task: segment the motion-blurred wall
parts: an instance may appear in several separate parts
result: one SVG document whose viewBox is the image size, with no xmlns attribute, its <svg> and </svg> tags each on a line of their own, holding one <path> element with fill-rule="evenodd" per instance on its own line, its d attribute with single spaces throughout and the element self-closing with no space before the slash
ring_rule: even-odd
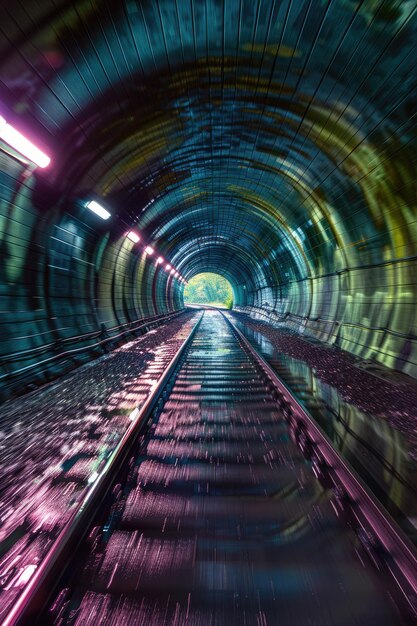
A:
<svg viewBox="0 0 417 626">
<path fill-rule="evenodd" d="M 118 335 L 132 324 L 179 310 L 182 306 L 178 286 L 154 263 L 154 259 L 134 249 L 134 244 L 123 236 L 112 236 L 108 230 L 100 232 L 96 217 L 75 203 L 70 210 L 62 208 L 62 199 L 53 196 L 37 179 L 33 169 L 0 151 L 0 299 L 1 307 L 0 330 L 0 398 L 30 389 L 34 384 L 41 384 L 106 351 L 121 341 L 131 339 L 133 334 Z M 102 339 L 114 337 L 115 341 L 97 345 Z"/>
</svg>

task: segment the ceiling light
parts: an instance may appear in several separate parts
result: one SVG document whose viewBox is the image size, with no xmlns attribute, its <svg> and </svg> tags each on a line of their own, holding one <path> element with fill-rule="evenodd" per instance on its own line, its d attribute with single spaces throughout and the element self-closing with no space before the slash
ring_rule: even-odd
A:
<svg viewBox="0 0 417 626">
<path fill-rule="evenodd" d="M 175 270 L 173 267 L 170 271 L 171 276 L 173 273 L 174 275 Z"/>
<path fill-rule="evenodd" d="M 169 271 L 171 269 L 171 265 L 169 264 L 167 264 L 165 268 L 166 271 Z"/>
<path fill-rule="evenodd" d="M 139 242 L 140 238 L 140 237 L 136 232 L 132 231 L 129 231 L 126 236 L 133 242 L 135 243 Z"/>
<path fill-rule="evenodd" d="M 163 263 L 163 257 L 159 256 L 157 260 L 156 259 L 156 264 L 158 265 L 162 263 Z"/>
<path fill-rule="evenodd" d="M 94 200 L 92 200 L 87 203 L 87 208 L 96 214 L 103 219 L 106 220 L 111 217 L 111 215 L 109 211 L 108 211 L 97 202 Z"/>
<path fill-rule="evenodd" d="M 180 276 L 179 275 L 179 273 L 177 270 L 174 275 L 176 277 Z"/>
<path fill-rule="evenodd" d="M 50 163 L 51 159 L 12 126 L 6 122 L 4 118 L 0 116 L 0 138 L 6 143 L 17 151 L 40 167 L 43 168 L 47 167 Z"/>
<path fill-rule="evenodd" d="M 145 249 L 145 253 L 149 255 L 152 255 L 154 253 L 154 249 L 150 246 L 147 246 Z"/>
</svg>

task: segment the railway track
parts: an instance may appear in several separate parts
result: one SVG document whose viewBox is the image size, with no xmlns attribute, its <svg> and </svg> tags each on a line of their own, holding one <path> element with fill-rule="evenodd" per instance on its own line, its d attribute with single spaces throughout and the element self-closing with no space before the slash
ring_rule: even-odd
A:
<svg viewBox="0 0 417 626">
<path fill-rule="evenodd" d="M 70 521 L 3 624 L 9 626 L 36 624 L 61 626 L 126 625 L 204 625 L 331 624 L 398 624 L 414 620 L 415 560 L 410 547 L 359 480 L 339 458 L 322 433 L 239 332 L 217 311 L 206 311 L 141 411 L 132 411 L 132 424 L 100 477 L 96 477 L 79 512 Z"/>
</svg>

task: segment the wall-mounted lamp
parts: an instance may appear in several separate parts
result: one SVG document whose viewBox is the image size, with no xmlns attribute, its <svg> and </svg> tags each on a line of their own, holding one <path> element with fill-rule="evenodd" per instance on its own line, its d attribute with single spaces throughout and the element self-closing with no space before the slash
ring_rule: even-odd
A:
<svg viewBox="0 0 417 626">
<path fill-rule="evenodd" d="M 132 241 L 134 243 L 136 243 L 140 241 L 140 237 L 136 232 L 132 231 L 131 231 L 127 233 L 126 237 Z"/>
<path fill-rule="evenodd" d="M 111 216 L 110 212 L 108 211 L 102 206 L 97 202 L 95 200 L 91 200 L 86 204 L 87 208 L 96 214 L 100 217 L 105 220 L 109 219 Z"/>
<path fill-rule="evenodd" d="M 0 139 L 2 140 L 18 152 L 41 168 L 47 167 L 52 160 L 12 126 L 2 117 L 0 115 Z"/>
</svg>

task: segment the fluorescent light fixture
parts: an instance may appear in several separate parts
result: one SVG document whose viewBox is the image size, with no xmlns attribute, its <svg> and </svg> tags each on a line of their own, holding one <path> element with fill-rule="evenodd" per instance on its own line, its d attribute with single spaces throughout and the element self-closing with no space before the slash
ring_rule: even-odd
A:
<svg viewBox="0 0 417 626">
<path fill-rule="evenodd" d="M 4 118 L 0 116 L 0 138 L 6 143 L 41 168 L 47 167 L 50 163 L 51 159 L 12 126 L 6 122 Z"/>
<path fill-rule="evenodd" d="M 111 217 L 111 216 L 110 212 L 109 212 L 97 202 L 94 200 L 90 200 L 86 205 L 88 209 L 89 209 L 103 219 L 106 220 Z"/>
<path fill-rule="evenodd" d="M 156 265 L 158 265 L 162 263 L 163 263 L 163 257 L 159 256 L 157 260 L 156 261 Z"/>
<path fill-rule="evenodd" d="M 145 249 L 145 253 L 149 255 L 152 255 L 154 253 L 154 249 L 150 246 L 147 246 Z"/>
<path fill-rule="evenodd" d="M 126 234 L 127 238 L 131 240 L 134 243 L 136 243 L 140 241 L 140 237 L 136 232 L 132 231 L 131 231 Z"/>
<path fill-rule="evenodd" d="M 174 275 L 175 270 L 173 267 L 170 271 L 171 276 L 173 273 Z"/>
<path fill-rule="evenodd" d="M 177 270 L 174 275 L 176 277 L 180 276 L 179 275 L 179 273 Z"/>
<path fill-rule="evenodd" d="M 165 268 L 166 271 L 169 271 L 171 269 L 171 265 L 169 264 L 167 264 Z"/>
</svg>

